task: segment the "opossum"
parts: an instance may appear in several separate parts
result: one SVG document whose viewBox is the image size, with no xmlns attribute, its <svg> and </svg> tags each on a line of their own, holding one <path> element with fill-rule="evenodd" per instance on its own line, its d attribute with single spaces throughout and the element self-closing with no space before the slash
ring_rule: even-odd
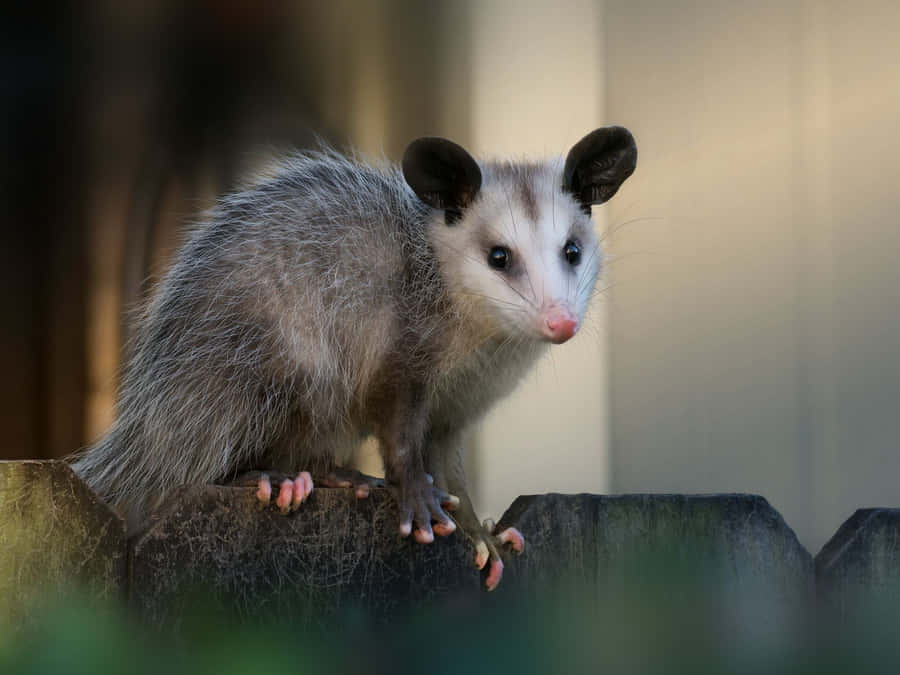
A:
<svg viewBox="0 0 900 675">
<path fill-rule="evenodd" d="M 635 168 L 637 152 L 633 136 L 621 126 L 595 129 L 572 147 L 564 162 L 476 162 L 464 148 L 443 138 L 421 138 L 409 144 L 400 166 L 367 162 L 326 149 L 290 155 L 250 187 L 222 198 L 206 219 L 192 229 L 170 269 L 140 315 L 122 375 L 116 420 L 104 438 L 72 459 L 74 469 L 96 493 L 123 512 L 133 527 L 179 485 L 229 482 L 249 475 L 263 504 L 271 501 L 273 477 L 280 484 L 275 504 L 284 512 L 298 508 L 316 484 L 352 486 L 361 498 L 379 481 L 342 466 L 362 438 L 373 434 L 379 442 L 387 485 L 398 503 L 400 535 L 426 544 L 459 528 L 473 540 L 476 566 L 487 569 L 486 586 L 494 589 L 503 573 L 499 551 L 505 543 L 520 551 L 525 542 L 515 529 L 494 533 L 479 523 L 466 490 L 460 439 L 465 430 L 514 387 L 549 344 L 567 342 L 581 327 L 603 258 L 591 216 L 591 206 L 609 200 Z"/>
</svg>

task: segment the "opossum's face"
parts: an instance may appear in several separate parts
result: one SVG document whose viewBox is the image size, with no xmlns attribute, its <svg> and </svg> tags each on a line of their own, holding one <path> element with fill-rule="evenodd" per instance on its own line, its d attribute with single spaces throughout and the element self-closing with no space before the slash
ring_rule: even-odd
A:
<svg viewBox="0 0 900 675">
<path fill-rule="evenodd" d="M 560 189 L 559 173 L 548 167 L 508 165 L 485 168 L 485 183 L 478 197 L 454 225 L 434 228 L 434 244 L 444 276 L 456 296 L 477 310 L 473 313 L 489 324 L 488 328 L 505 335 L 523 335 L 556 343 L 566 342 L 581 326 L 595 283 L 602 257 L 592 220 L 571 196 Z"/>
<path fill-rule="evenodd" d="M 558 343 L 565 342 L 580 329 L 602 263 L 602 254 L 590 215 L 590 205 L 607 201 L 634 169 L 637 149 L 628 131 L 614 127 L 593 131 L 571 150 L 562 171 L 559 164 L 485 164 L 482 170 L 462 148 L 442 139 L 419 139 L 408 148 L 403 167 L 407 180 L 423 201 L 445 211 L 445 223 L 434 227 L 433 242 L 443 275 L 455 297 L 483 324 L 484 331 L 501 335 L 528 337 Z"/>
</svg>

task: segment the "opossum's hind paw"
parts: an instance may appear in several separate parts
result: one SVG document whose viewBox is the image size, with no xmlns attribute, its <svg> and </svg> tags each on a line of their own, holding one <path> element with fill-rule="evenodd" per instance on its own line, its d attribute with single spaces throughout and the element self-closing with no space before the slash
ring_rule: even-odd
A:
<svg viewBox="0 0 900 675">
<path fill-rule="evenodd" d="M 380 488 L 385 486 L 384 479 L 371 476 L 362 473 L 354 469 L 336 467 L 333 471 L 323 476 L 316 476 L 315 480 L 316 484 L 324 487 L 329 487 L 354 488 L 355 493 L 357 498 L 368 498 L 371 488 Z"/>
<path fill-rule="evenodd" d="M 504 547 L 517 553 L 521 553 L 524 549 L 524 538 L 518 529 L 513 527 L 506 528 L 499 533 L 495 533 L 496 528 L 494 522 L 489 519 L 483 522 L 484 536 L 477 536 L 475 543 L 476 558 L 475 562 L 478 569 L 487 569 L 485 584 L 488 591 L 493 591 L 499 584 L 503 576 L 504 566 L 500 553 Z"/>
<path fill-rule="evenodd" d="M 277 485 L 275 504 L 282 513 L 286 514 L 297 509 L 309 496 L 313 490 L 314 484 L 310 473 L 305 471 L 299 473 L 294 479 L 287 474 L 276 472 L 260 472 L 256 471 L 244 474 L 231 483 L 234 485 L 257 486 L 256 498 L 260 508 L 268 507 L 272 503 L 273 489 L 273 482 Z"/>
</svg>

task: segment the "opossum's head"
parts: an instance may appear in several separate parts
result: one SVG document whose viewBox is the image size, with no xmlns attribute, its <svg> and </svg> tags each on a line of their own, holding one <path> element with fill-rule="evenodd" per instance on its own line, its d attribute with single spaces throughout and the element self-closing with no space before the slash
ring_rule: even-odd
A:
<svg viewBox="0 0 900 675">
<path fill-rule="evenodd" d="M 564 163 L 477 163 L 462 147 L 442 138 L 420 138 L 409 145 L 401 165 L 407 182 L 422 201 L 443 211 L 441 222 L 433 224 L 432 242 L 445 281 L 459 301 L 475 309 L 489 331 L 499 334 L 525 336 L 561 344 L 573 336 L 581 326 L 603 259 L 591 215 L 591 206 L 609 200 L 635 168 L 637 151 L 632 135 L 623 127 L 608 127 L 594 130 L 571 149 Z"/>
</svg>

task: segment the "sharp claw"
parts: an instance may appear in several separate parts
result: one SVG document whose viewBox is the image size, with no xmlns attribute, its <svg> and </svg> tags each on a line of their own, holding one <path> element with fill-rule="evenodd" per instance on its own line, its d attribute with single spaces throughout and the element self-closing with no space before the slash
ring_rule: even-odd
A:
<svg viewBox="0 0 900 675">
<path fill-rule="evenodd" d="M 441 502 L 441 505 L 448 510 L 456 510 L 460 504 L 460 500 L 457 496 L 448 494 L 445 500 Z"/>
<path fill-rule="evenodd" d="M 476 556 L 475 561 L 476 567 L 480 570 L 484 568 L 489 558 L 489 551 L 487 545 L 484 541 L 479 541 L 476 545 Z"/>
</svg>

